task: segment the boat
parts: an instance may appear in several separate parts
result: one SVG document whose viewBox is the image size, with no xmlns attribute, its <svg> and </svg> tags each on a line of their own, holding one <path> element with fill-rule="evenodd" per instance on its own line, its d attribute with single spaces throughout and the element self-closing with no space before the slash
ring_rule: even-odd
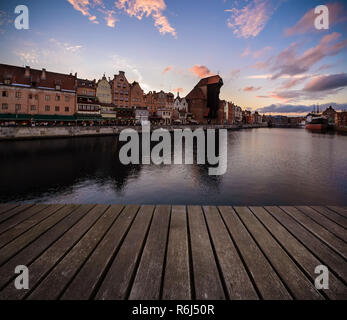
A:
<svg viewBox="0 0 347 320">
<path fill-rule="evenodd" d="M 319 132 L 326 131 L 328 127 L 328 119 L 324 116 L 320 114 L 316 113 L 312 113 L 308 115 L 306 119 L 306 129 Z"/>
</svg>

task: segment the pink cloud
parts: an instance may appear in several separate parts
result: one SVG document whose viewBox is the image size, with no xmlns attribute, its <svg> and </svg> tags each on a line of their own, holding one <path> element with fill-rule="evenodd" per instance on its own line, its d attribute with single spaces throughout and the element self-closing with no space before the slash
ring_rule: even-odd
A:
<svg viewBox="0 0 347 320">
<path fill-rule="evenodd" d="M 262 87 L 258 87 L 248 86 L 244 88 L 243 91 L 247 92 L 251 92 L 260 90 L 261 88 Z"/>
<path fill-rule="evenodd" d="M 273 49 L 271 48 L 273 47 L 268 46 L 264 47 L 264 48 L 253 53 L 253 58 L 257 59 L 258 58 L 267 52 Z"/>
<path fill-rule="evenodd" d="M 174 68 L 171 66 L 166 67 L 163 71 L 163 75 L 164 74 L 172 70 Z"/>
<path fill-rule="evenodd" d="M 205 66 L 200 65 L 196 65 L 191 68 L 188 70 L 200 78 L 204 78 L 213 75 L 209 69 Z"/>
<path fill-rule="evenodd" d="M 165 34 L 168 33 L 175 37 L 178 35 L 175 30 L 169 23 L 167 18 L 163 15 L 163 11 L 165 11 L 166 7 L 164 0 L 119 0 L 115 3 L 118 9 L 123 9 L 128 15 L 133 16 L 140 20 L 145 16 L 152 16 L 155 22 L 155 25 L 158 29 L 161 34 Z"/>
<path fill-rule="evenodd" d="M 285 29 L 285 36 L 292 36 L 296 34 L 303 34 L 309 32 L 315 31 L 314 23 L 316 16 L 314 12 L 314 8 L 313 8 L 307 12 L 296 24 L 296 25 L 291 28 Z M 325 4 L 329 7 L 329 22 L 331 26 L 337 24 L 346 20 L 347 18 L 347 13 L 344 9 L 342 4 L 338 3 Z"/>
<path fill-rule="evenodd" d="M 235 8 L 229 9 L 224 11 L 231 12 L 231 17 L 227 20 L 227 25 L 234 30 L 234 33 L 237 37 L 242 38 L 256 37 L 265 27 L 268 21 L 276 10 L 281 1 L 261 0 L 255 0 L 245 5 L 242 9 Z"/>
</svg>

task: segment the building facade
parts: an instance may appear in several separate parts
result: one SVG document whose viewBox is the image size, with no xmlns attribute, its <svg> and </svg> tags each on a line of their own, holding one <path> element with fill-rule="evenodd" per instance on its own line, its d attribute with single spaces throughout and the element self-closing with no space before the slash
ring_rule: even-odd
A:
<svg viewBox="0 0 347 320">
<path fill-rule="evenodd" d="M 189 110 L 193 115 L 196 121 L 201 124 L 209 123 L 214 124 L 219 124 L 223 122 L 224 114 L 224 109 L 220 110 L 220 100 L 219 98 L 220 90 L 223 85 L 223 81 L 220 76 L 216 75 L 202 79 L 199 82 L 190 93 L 186 96 L 189 106 Z"/>
<path fill-rule="evenodd" d="M 4 119 L 14 117 L 16 119 L 37 120 L 52 119 L 63 120 L 67 117 L 74 115 L 76 111 L 76 87 L 77 75 L 49 72 L 44 69 L 40 70 L 32 69 L 29 66 L 25 67 L 20 67 L 0 64 L 0 118 Z"/>
<path fill-rule="evenodd" d="M 95 117 L 96 118 L 101 117 L 101 108 L 100 104 L 96 95 L 96 80 L 91 81 L 86 79 L 77 79 L 77 108 L 76 113 L 79 120 L 83 121 L 84 120 L 91 120 Z"/>
<path fill-rule="evenodd" d="M 118 75 L 114 75 L 114 79 L 111 81 L 112 95 L 112 101 L 116 108 L 129 108 L 130 106 L 130 84 L 127 79 L 125 75 L 125 72 L 121 71 L 120 70 Z"/>
</svg>

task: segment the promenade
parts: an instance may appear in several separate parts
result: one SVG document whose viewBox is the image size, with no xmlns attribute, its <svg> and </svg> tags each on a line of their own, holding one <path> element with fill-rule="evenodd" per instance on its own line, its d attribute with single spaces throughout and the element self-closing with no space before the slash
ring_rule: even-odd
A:
<svg viewBox="0 0 347 320">
<path fill-rule="evenodd" d="M 143 128 L 140 126 L 89 126 L 85 127 L 81 126 L 65 126 L 47 127 L 43 126 L 39 127 L 19 127 L 0 127 L 0 140 L 16 140 L 31 139 L 50 138 L 71 137 L 92 136 L 96 136 L 119 135 L 122 130 L 129 128 L 140 132 Z M 266 123 L 261 125 L 246 125 L 242 126 L 234 125 L 171 125 L 167 126 L 163 125 L 151 126 L 151 130 L 161 129 L 165 129 L 171 132 L 176 129 L 190 129 L 194 130 L 200 128 L 205 130 L 210 129 L 218 129 L 237 130 L 242 128 L 247 129 L 254 128 L 267 127 Z"/>
<path fill-rule="evenodd" d="M 89 205 L 1 204 L 0 209 L 0 300 L 37 299 L 99 299 L 172 300 L 277 299 L 285 300 L 296 299 L 347 299 L 347 270 L 346 266 L 347 250 L 347 207 L 231 207 L 107 205 Z M 29 268 L 30 284 L 29 290 L 17 290 L 14 285 L 15 269 L 19 264 Z M 315 268 L 320 265 L 328 266 L 329 273 L 329 290 L 319 290 L 315 289 Z"/>
</svg>

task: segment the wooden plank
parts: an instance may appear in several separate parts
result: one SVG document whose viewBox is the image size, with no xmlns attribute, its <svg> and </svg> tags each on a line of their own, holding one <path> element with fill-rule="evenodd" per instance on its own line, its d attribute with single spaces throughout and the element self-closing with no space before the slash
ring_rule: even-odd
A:
<svg viewBox="0 0 347 320">
<path fill-rule="evenodd" d="M 127 299 L 131 286 L 132 279 L 136 270 L 137 265 L 151 221 L 153 215 L 154 207 L 152 206 L 143 206 L 136 217 L 120 249 L 107 273 L 105 278 L 95 298 L 98 300 L 122 300 Z"/>
<path fill-rule="evenodd" d="M 104 213 L 102 215 L 92 227 L 83 237 L 54 268 L 48 275 L 34 290 L 29 296 L 28 299 L 33 300 L 56 300 L 63 293 L 64 289 L 71 281 L 80 268 L 93 251 L 114 222 L 121 211 L 122 206 L 115 206 L 111 208 L 106 205 L 100 205 L 96 208 Z"/>
<path fill-rule="evenodd" d="M 312 206 L 312 208 L 323 215 L 329 219 L 330 219 L 346 229 L 347 229 L 347 218 L 342 216 L 331 210 L 325 207 L 321 206 Z"/>
<path fill-rule="evenodd" d="M 191 300 L 191 284 L 189 260 L 189 252 L 187 228 L 187 220 L 186 207 L 182 206 L 173 206 L 172 209 L 170 225 L 169 237 L 163 286 L 162 299 L 165 300 Z"/>
<path fill-rule="evenodd" d="M 313 209 L 309 207 L 305 206 L 298 206 L 297 208 L 306 215 L 319 224 L 335 235 L 341 239 L 346 242 L 347 240 L 347 230 L 337 224 L 331 220 L 325 217 L 325 216 L 318 213 Z"/>
<path fill-rule="evenodd" d="M 244 207 L 234 207 L 235 210 L 257 242 L 260 247 L 280 276 L 283 281 L 284 281 L 294 297 L 301 300 L 310 300 L 323 299 L 320 293 L 316 290 L 314 286 L 307 278 L 282 248 L 256 218 L 248 208 Z"/>
<path fill-rule="evenodd" d="M 266 210 L 278 221 L 295 237 L 309 249 L 316 256 L 327 266 L 332 270 L 340 277 L 344 280 L 345 284 L 347 280 L 347 274 L 346 263 L 344 259 L 323 242 L 300 224 L 292 217 L 286 213 L 281 209 L 277 207 L 265 207 Z"/>
<path fill-rule="evenodd" d="M 81 217 L 81 219 L 69 229 L 41 255 L 32 263 L 30 265 L 30 290 L 16 290 L 11 282 L 3 291 L 0 296 L 10 300 L 18 300 L 22 299 L 30 293 L 54 267 L 86 233 L 91 228 L 104 212 L 106 208 L 100 205 L 93 208 L 84 215 L 83 211 L 80 213 L 75 211 L 72 215 Z"/>
<path fill-rule="evenodd" d="M 36 208 L 35 211 L 39 210 L 28 218 L 14 226 L 15 222 L 10 219 L 3 223 L 3 225 L 8 222 L 13 226 L 9 229 L 10 225 L 6 226 L 7 231 L 6 231 L 0 235 L 0 244 L 1 242 L 0 248 L 1 248 L 31 228 L 50 216 L 63 207 L 63 205 L 51 206 L 42 206 L 44 207 L 39 206 L 35 206 L 27 210 L 28 212 L 32 209 Z"/>
<path fill-rule="evenodd" d="M 93 298 L 93 294 L 97 289 L 99 284 L 102 280 L 109 265 L 115 255 L 118 251 L 121 244 L 130 228 L 131 225 L 139 209 L 139 206 L 131 205 L 125 207 L 121 214 L 93 253 L 83 266 L 61 297 L 62 300 L 88 300 Z"/>
<path fill-rule="evenodd" d="M 259 292 L 261 298 L 267 300 L 290 300 L 292 297 L 271 265 L 251 236 L 237 215 L 232 207 L 218 207 L 227 227 L 239 250 L 252 277 Z"/>
<path fill-rule="evenodd" d="M 2 223 L 0 225 L 0 234 L 1 234 L 17 225 L 18 224 L 38 213 L 44 209 L 48 207 L 48 205 L 43 205 L 39 204 L 31 207 L 20 214 L 14 216 L 8 219 Z M 1 246 L 1 242 L 0 240 L 0 244 Z"/>
<path fill-rule="evenodd" d="M 257 300 L 258 296 L 257 293 L 238 253 L 219 213 L 216 207 L 208 206 L 204 206 L 204 211 L 208 227 L 220 268 L 224 282 L 224 286 L 226 287 L 228 297 L 232 300 L 239 300 L 243 299 L 248 300 Z"/>
<path fill-rule="evenodd" d="M 58 211 L 37 225 L 9 243 L 7 245 L 0 249 L 0 265 L 4 264 L 5 262 L 18 252 L 24 248 L 37 238 L 43 233 L 50 229 L 53 226 L 68 215 L 71 213 L 60 210 Z"/>
<path fill-rule="evenodd" d="M 19 204 L 10 204 L 4 203 L 6 204 L 0 204 L 0 214 L 2 214 L 10 210 L 14 209 L 14 208 L 19 206 Z"/>
<path fill-rule="evenodd" d="M 141 259 L 129 297 L 130 300 L 159 300 L 160 298 L 163 269 L 164 265 L 167 243 L 170 217 L 171 206 L 157 206 L 155 211 Z"/>
<path fill-rule="evenodd" d="M 15 216 L 16 215 L 28 209 L 33 206 L 35 205 L 33 204 L 24 204 L 26 205 L 21 205 L 14 208 L 0 215 L 0 223 L 2 223 L 8 219 Z"/>
<path fill-rule="evenodd" d="M 347 207 L 332 206 L 328 206 L 328 208 L 334 211 L 342 216 L 346 217 L 347 219 Z"/>
<path fill-rule="evenodd" d="M 195 294 L 195 298 L 198 300 L 221 300 L 226 298 L 219 274 L 218 269 L 210 241 L 208 232 L 201 206 L 188 206 L 188 214 L 189 230 L 192 258 L 193 275 Z"/>
<path fill-rule="evenodd" d="M 250 207 L 251 210 L 266 227 L 277 240 L 286 250 L 289 255 L 299 264 L 313 284 L 317 276 L 314 271 L 316 267 L 323 264 L 322 261 L 319 260 L 304 246 L 293 236 L 276 220 L 263 208 L 259 207 Z M 329 281 L 329 290 L 325 290 L 323 291 L 329 299 L 347 299 L 347 288 L 334 274 L 330 274 Z"/>
<path fill-rule="evenodd" d="M 86 205 L 82 206 L 72 205 L 67 205 L 59 210 L 64 211 L 68 214 L 66 218 L 62 220 L 52 228 L 43 234 L 24 249 L 18 253 L 2 266 L 0 268 L 0 291 L 14 276 L 14 270 L 16 266 L 20 265 L 24 265 L 28 266 L 58 239 L 78 221 L 90 210 L 95 206 L 93 205 Z"/>
<path fill-rule="evenodd" d="M 346 243 L 337 237 L 329 231 L 316 222 L 309 218 L 300 211 L 294 207 L 285 206 L 281 208 L 311 232 L 323 241 L 339 254 L 345 259 L 347 258 L 347 247 Z"/>
</svg>

